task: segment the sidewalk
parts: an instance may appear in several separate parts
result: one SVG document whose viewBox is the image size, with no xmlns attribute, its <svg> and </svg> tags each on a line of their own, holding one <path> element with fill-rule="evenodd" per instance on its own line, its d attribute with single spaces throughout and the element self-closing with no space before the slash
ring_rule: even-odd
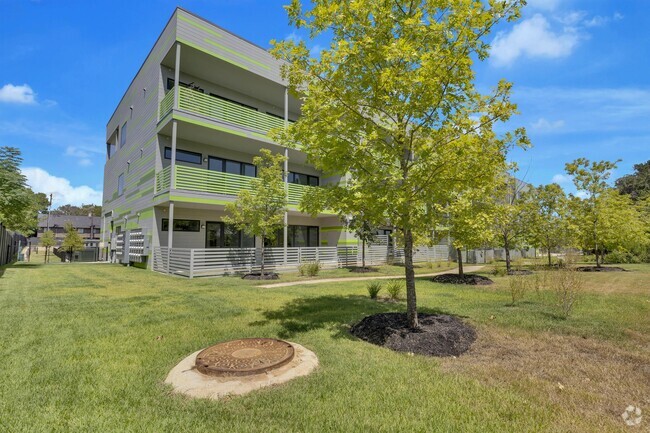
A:
<svg viewBox="0 0 650 433">
<path fill-rule="evenodd" d="M 337 282 L 348 282 L 372 280 L 397 279 L 404 279 L 405 275 L 396 275 L 392 276 L 386 276 L 350 277 L 336 278 L 318 279 L 280 283 L 269 284 L 256 286 L 262 288 L 276 288 L 293 286 L 330 283 Z M 438 275 L 458 272 L 457 268 L 449 270 L 435 273 L 421 274 L 416 274 L 415 278 L 430 277 Z M 464 272 L 467 273 L 477 271 L 483 268 L 485 266 L 464 266 Z"/>
</svg>

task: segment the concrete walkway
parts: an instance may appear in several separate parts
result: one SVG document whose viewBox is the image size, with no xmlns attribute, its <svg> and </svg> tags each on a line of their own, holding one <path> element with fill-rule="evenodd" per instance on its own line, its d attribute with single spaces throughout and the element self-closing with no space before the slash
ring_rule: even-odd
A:
<svg viewBox="0 0 650 433">
<path fill-rule="evenodd" d="M 332 278 L 297 281 L 269 284 L 257 286 L 263 288 L 275 288 L 304 285 L 320 284 L 338 282 L 348 282 L 372 280 L 397 279 L 404 279 L 405 275 L 393 275 L 395 276 L 354 277 Z M 424 274 L 416 274 L 415 278 L 428 277 L 432 277 L 438 275 L 458 272 L 457 268 L 452 269 L 440 272 Z M 464 266 L 463 269 L 465 273 L 474 272 L 483 268 L 485 266 Z"/>
</svg>

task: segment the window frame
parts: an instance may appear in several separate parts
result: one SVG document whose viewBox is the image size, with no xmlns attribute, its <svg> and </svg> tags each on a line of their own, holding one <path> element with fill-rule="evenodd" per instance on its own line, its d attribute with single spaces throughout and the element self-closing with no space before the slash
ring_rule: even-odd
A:
<svg viewBox="0 0 650 433">
<path fill-rule="evenodd" d="M 117 187 L 118 197 L 122 196 L 124 193 L 125 186 L 124 181 L 124 172 L 118 176 L 117 183 Z"/>
<path fill-rule="evenodd" d="M 318 176 L 311 175 L 304 173 L 289 171 L 288 179 L 288 183 L 307 186 L 320 186 L 320 177 Z M 297 176 L 306 176 L 307 180 L 307 183 L 305 184 L 292 181 L 292 175 L 295 180 L 296 175 Z M 317 180 L 316 181 L 316 185 L 312 185 L 311 181 L 313 179 Z"/>
<path fill-rule="evenodd" d="M 202 153 L 195 152 L 177 148 L 176 151 L 176 162 L 184 162 L 197 165 L 202 165 L 203 161 L 203 157 Z M 198 156 L 200 162 L 196 162 L 180 159 L 179 158 L 179 152 L 190 155 L 194 156 Z M 171 160 L 171 147 L 164 147 L 163 155 L 164 159 Z M 168 154 L 168 149 L 169 151 L 169 157 Z"/>
<path fill-rule="evenodd" d="M 174 232 L 191 232 L 193 233 L 201 231 L 201 224 L 200 220 L 197 220 L 181 218 L 179 219 L 174 219 Z M 161 232 L 165 232 L 169 231 L 169 218 L 161 218 Z M 181 222 L 186 223 L 190 223 L 185 227 L 177 227 L 177 224 L 180 224 Z M 190 224 L 196 226 L 196 228 L 190 226 Z"/>
<path fill-rule="evenodd" d="M 126 144 L 126 137 L 128 129 L 127 127 L 128 121 L 125 121 L 123 125 L 121 127 L 119 131 L 119 149 L 123 148 Z"/>
<path fill-rule="evenodd" d="M 239 164 L 240 169 L 238 174 L 242 176 L 251 177 L 257 177 L 257 168 L 254 164 L 246 162 L 234 160 L 216 156 L 208 155 L 208 170 L 211 171 L 221 172 L 227 174 L 234 174 L 225 170 L 227 162 Z M 221 161 L 221 170 L 215 170 L 210 168 L 211 162 L 215 160 Z M 252 167 L 254 171 L 254 176 L 251 176 L 245 173 L 246 167 Z"/>
</svg>

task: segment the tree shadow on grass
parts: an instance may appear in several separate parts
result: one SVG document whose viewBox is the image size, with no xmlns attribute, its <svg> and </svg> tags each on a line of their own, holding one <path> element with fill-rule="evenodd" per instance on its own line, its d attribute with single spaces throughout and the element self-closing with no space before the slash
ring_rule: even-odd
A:
<svg viewBox="0 0 650 433">
<path fill-rule="evenodd" d="M 281 338 L 291 338 L 298 334 L 321 329 L 329 330 L 334 338 L 357 339 L 349 333 L 349 327 L 367 316 L 379 313 L 392 312 L 405 312 L 405 302 L 393 303 L 372 300 L 367 297 L 356 295 L 340 296 L 326 295 L 322 296 L 299 298 L 289 302 L 277 310 L 263 311 L 264 320 L 249 323 L 249 326 L 263 326 L 276 322 L 283 328 L 277 335 Z M 420 311 L 432 314 L 450 314 L 441 310 L 429 309 L 423 309 Z"/>
</svg>

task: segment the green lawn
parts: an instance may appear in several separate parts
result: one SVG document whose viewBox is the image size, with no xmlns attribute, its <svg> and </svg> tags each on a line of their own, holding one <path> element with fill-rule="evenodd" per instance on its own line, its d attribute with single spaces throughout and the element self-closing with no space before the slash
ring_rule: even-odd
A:
<svg viewBox="0 0 650 433">
<path fill-rule="evenodd" d="M 475 363 L 483 352 L 443 360 L 399 354 L 360 341 L 348 335 L 347 327 L 370 313 L 405 309 L 405 305 L 370 301 L 363 282 L 308 285 L 265 290 L 235 277 L 187 280 L 116 265 L 17 265 L 6 268 L 0 282 L 0 432 L 313 432 L 432 432 L 625 431 L 619 415 L 632 400 L 614 384 L 608 393 L 617 399 L 614 407 L 594 410 L 577 419 L 563 399 L 546 392 L 544 386 L 531 387 L 527 372 L 501 378 Z M 506 278 L 497 278 L 494 287 L 474 288 L 436 285 L 422 278 L 417 284 L 421 312 L 440 311 L 465 317 L 479 329 L 478 347 L 489 347 L 491 341 L 510 338 L 523 347 L 528 340 L 575 348 L 580 339 L 589 342 L 591 350 L 601 351 L 605 364 L 614 352 L 650 362 L 650 265 L 635 265 L 629 274 L 586 275 L 589 285 L 571 319 L 558 319 L 549 293 L 530 294 L 516 306 L 510 306 Z M 174 394 L 162 382 L 171 368 L 191 352 L 222 340 L 252 336 L 284 338 L 302 344 L 317 354 L 321 365 L 312 375 L 272 388 L 224 401 L 191 400 Z M 583 399 L 586 406 L 599 399 L 587 389 L 570 394 L 567 400 Z M 650 379 L 650 371 L 641 372 L 640 380 Z M 649 392 L 650 385 L 641 384 L 640 392 Z M 359 276 L 334 270 L 334 275 Z M 555 385 L 554 376 L 546 382 Z M 650 399 L 644 409 L 650 412 Z M 298 278 L 289 274 L 284 280 Z"/>
</svg>

